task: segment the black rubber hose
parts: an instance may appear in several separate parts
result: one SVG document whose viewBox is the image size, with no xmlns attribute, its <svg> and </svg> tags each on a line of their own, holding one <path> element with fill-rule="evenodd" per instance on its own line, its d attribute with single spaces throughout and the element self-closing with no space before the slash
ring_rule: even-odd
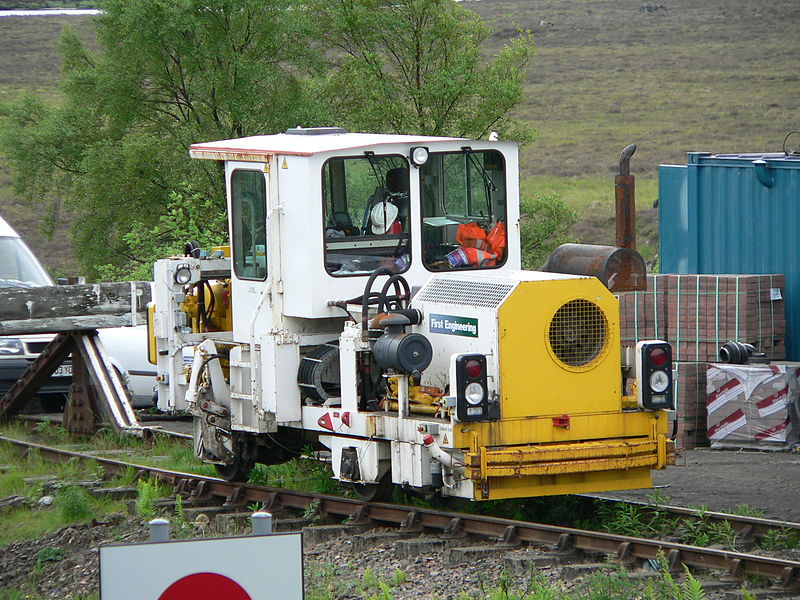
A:
<svg viewBox="0 0 800 600">
<path fill-rule="evenodd" d="M 398 274 L 393 274 L 385 283 L 380 292 L 380 298 L 378 306 L 378 313 L 386 313 L 390 308 L 387 301 L 391 298 L 394 302 L 407 301 L 410 296 L 410 288 L 405 278 Z M 391 297 L 387 296 L 388 290 L 394 284 L 395 296 Z M 400 304 L 395 306 L 397 309 L 401 308 Z M 403 289 L 401 294 L 401 286 Z"/>
<path fill-rule="evenodd" d="M 375 279 L 381 275 L 387 275 L 391 277 L 396 274 L 393 271 L 385 267 L 381 267 L 373 271 L 370 275 L 365 286 L 365 290 L 362 299 L 362 328 L 365 333 L 368 329 L 368 308 L 370 304 L 369 300 L 372 295 L 372 289 Z M 380 295 L 378 295 L 379 306 L 380 304 Z"/>
</svg>

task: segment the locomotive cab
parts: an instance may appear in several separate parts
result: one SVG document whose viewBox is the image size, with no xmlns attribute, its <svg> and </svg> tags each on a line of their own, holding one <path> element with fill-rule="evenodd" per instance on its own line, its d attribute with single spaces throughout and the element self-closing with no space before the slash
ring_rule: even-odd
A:
<svg viewBox="0 0 800 600">
<path fill-rule="evenodd" d="M 168 410 L 189 410 L 195 420 L 195 452 L 229 478 L 242 477 L 257 463 L 282 462 L 310 441 L 330 449 L 334 477 L 368 494 L 399 485 L 478 500 L 650 486 L 650 468 L 662 468 L 675 457 L 666 433 L 665 403 L 649 409 L 624 396 L 617 299 L 594 277 L 520 271 L 518 152 L 516 143 L 431 137 L 348 133 L 336 128 L 292 129 L 283 134 L 195 144 L 189 149 L 192 157 L 224 162 L 231 246 L 225 251 L 164 259 L 155 266 L 156 289 L 152 325 L 159 380 L 159 407 Z M 183 360 L 185 348 L 193 349 L 191 364 Z"/>
</svg>

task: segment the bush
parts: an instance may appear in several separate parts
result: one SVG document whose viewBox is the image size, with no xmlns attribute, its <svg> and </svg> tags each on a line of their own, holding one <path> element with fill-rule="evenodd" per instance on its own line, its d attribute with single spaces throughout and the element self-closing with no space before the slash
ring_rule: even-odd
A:
<svg viewBox="0 0 800 600">
<path fill-rule="evenodd" d="M 84 488 L 76 486 L 67 486 L 58 491 L 55 500 L 55 504 L 59 509 L 62 517 L 65 521 L 72 522 L 86 521 L 94 517 L 94 512 L 90 495 Z"/>
<path fill-rule="evenodd" d="M 570 229 L 578 220 L 577 212 L 566 204 L 557 192 L 551 192 L 546 194 L 539 194 L 532 199 L 528 198 L 521 199 L 520 208 L 521 213 L 520 226 L 523 268 L 530 269 L 537 269 L 541 267 L 555 248 L 562 244 L 575 241 L 570 234 Z"/>
</svg>

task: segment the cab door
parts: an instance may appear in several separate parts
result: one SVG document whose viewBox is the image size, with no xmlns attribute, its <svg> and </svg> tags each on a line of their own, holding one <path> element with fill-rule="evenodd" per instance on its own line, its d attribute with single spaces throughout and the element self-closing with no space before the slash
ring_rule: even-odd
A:
<svg viewBox="0 0 800 600">
<path fill-rule="evenodd" d="M 231 292 L 234 300 L 233 321 L 234 342 L 249 343 L 253 331 L 263 331 L 268 328 L 271 317 L 269 288 L 271 281 L 269 264 L 270 248 L 268 213 L 269 173 L 265 171 L 265 164 L 233 162 L 227 165 L 227 184 L 229 200 L 229 209 L 232 273 Z"/>
</svg>

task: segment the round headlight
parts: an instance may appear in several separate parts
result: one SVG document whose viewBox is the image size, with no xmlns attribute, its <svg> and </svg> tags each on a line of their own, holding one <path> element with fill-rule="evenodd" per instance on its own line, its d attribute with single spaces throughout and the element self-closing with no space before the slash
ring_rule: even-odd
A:
<svg viewBox="0 0 800 600">
<path fill-rule="evenodd" d="M 429 154 L 428 149 L 424 147 L 416 147 L 412 149 L 411 156 L 411 162 L 416 166 L 422 166 L 427 162 Z"/>
<path fill-rule="evenodd" d="M 485 397 L 483 387 L 478 383 L 473 382 L 468 384 L 465 389 L 464 394 L 466 400 L 469 404 L 476 405 L 482 402 Z"/>
<path fill-rule="evenodd" d="M 650 387 L 654 392 L 658 393 L 662 393 L 668 388 L 669 384 L 669 378 L 666 372 L 661 370 L 656 370 L 651 374 L 650 379 Z"/>
<path fill-rule="evenodd" d="M 179 267 L 176 271 L 174 276 L 175 282 L 180 285 L 184 285 L 190 282 L 192 277 L 191 271 L 188 265 L 184 265 Z"/>
</svg>

